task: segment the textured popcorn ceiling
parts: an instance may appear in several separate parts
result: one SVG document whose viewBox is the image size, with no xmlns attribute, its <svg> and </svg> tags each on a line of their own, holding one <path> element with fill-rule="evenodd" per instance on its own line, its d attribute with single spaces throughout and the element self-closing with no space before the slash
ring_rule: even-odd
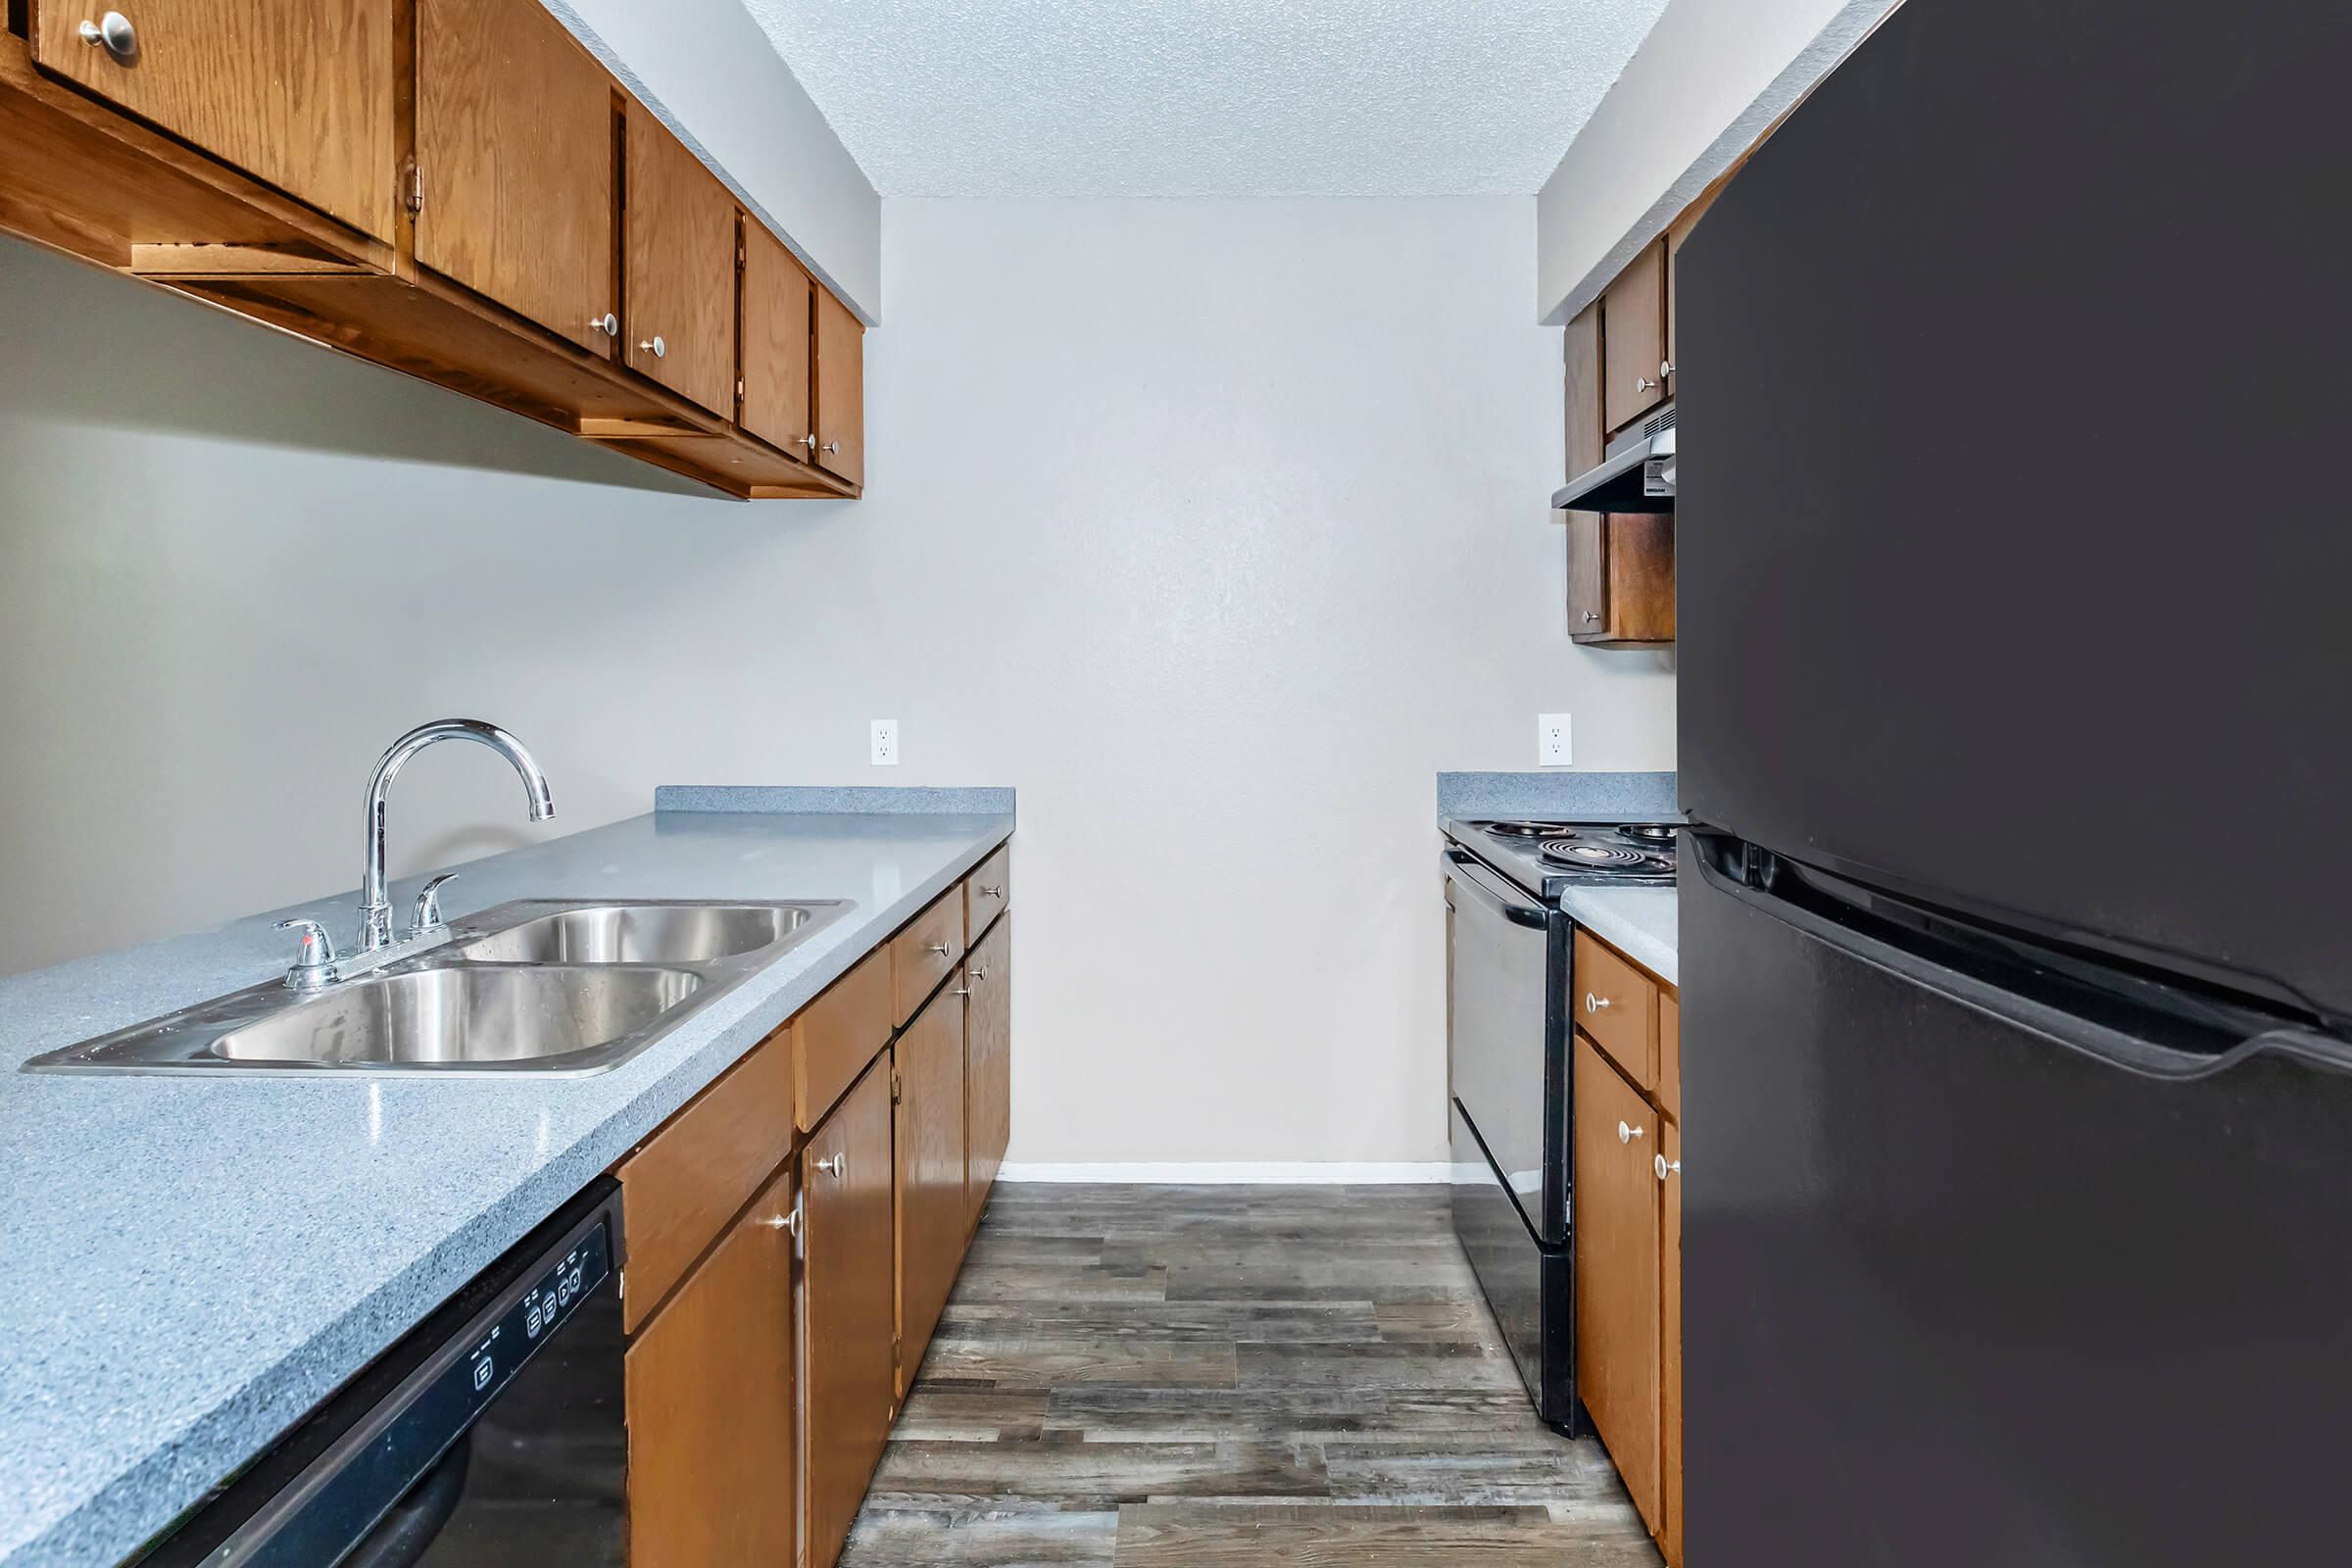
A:
<svg viewBox="0 0 2352 1568">
<path fill-rule="evenodd" d="M 747 7 L 883 196 L 1079 196 L 1529 194 L 1539 189 L 1666 4 L 1666 0 L 746 0 Z"/>
</svg>

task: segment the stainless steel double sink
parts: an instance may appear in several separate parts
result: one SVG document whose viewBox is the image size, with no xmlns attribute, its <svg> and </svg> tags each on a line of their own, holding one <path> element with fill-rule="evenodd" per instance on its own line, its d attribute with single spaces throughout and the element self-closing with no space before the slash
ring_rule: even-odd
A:
<svg viewBox="0 0 2352 1568">
<path fill-rule="evenodd" d="M 34 1058 L 25 1068 L 34 1071 L 170 1073 L 238 1070 L 420 1075 L 498 1073 L 579 1075 L 610 1069 L 637 1053 L 850 907 L 844 901 L 763 903 L 516 901 L 456 923 L 446 941 L 377 971 L 304 994 L 272 981 Z"/>
</svg>

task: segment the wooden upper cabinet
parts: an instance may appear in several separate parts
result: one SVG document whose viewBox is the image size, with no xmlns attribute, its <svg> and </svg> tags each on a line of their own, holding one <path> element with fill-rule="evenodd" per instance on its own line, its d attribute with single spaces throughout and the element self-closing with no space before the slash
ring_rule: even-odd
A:
<svg viewBox="0 0 2352 1568">
<path fill-rule="evenodd" d="M 1008 1146 L 1010 1111 L 1010 917 L 1000 919 L 970 952 L 966 969 L 968 996 L 965 1030 L 966 1171 L 967 1230 L 978 1224 Z"/>
<path fill-rule="evenodd" d="M 1661 1521 L 1661 1187 L 1652 1165 L 1661 1144 L 1658 1116 L 1586 1039 L 1574 1042 L 1573 1087 L 1575 1323 L 1577 1340 L 1577 1392 L 1645 1523 L 1655 1535 Z"/>
<path fill-rule="evenodd" d="M 752 1563 L 789 1564 L 796 1549 L 797 1494 L 794 1486 L 797 1409 L 791 1234 L 780 1223 L 793 1209 L 793 1177 L 788 1170 L 776 1176 L 625 1353 L 629 1561 L 665 1568 L 729 1568 Z"/>
<path fill-rule="evenodd" d="M 1566 478 L 1571 480 L 1599 464 L 1604 452 L 1601 369 L 1600 305 L 1592 304 L 1569 322 L 1564 332 L 1564 381 Z"/>
<path fill-rule="evenodd" d="M 958 1271 L 969 1233 L 965 1158 L 965 1002 L 953 988 L 928 1004 L 893 1046 L 901 1085 L 897 1132 L 897 1188 L 900 1259 L 900 1391 L 911 1384 Z"/>
<path fill-rule="evenodd" d="M 626 279 L 623 330 L 628 366 L 713 413 L 731 416 L 735 406 L 735 330 L 737 210 L 729 190 L 662 124 L 632 98 L 626 108 L 624 245 Z"/>
<path fill-rule="evenodd" d="M 815 377 L 817 463 L 846 481 L 863 484 L 862 322 L 825 289 L 816 290 Z"/>
<path fill-rule="evenodd" d="M 416 155 L 424 200 L 416 220 L 416 261 L 585 348 L 609 355 L 616 339 L 620 302 L 615 269 L 616 201 L 612 90 L 603 69 L 537 0 L 416 0 Z"/>
<path fill-rule="evenodd" d="M 811 319 L 813 283 L 780 241 L 760 222 L 747 217 L 744 222 L 741 318 L 743 396 L 738 419 L 743 427 L 797 458 L 808 458 L 816 445 L 811 415 Z"/>
<path fill-rule="evenodd" d="M 812 1436 L 805 1460 L 808 1568 L 832 1568 L 847 1539 L 896 1416 L 894 1315 L 893 1126 L 888 1057 L 869 1069 L 813 1133 L 800 1155 L 804 1180 L 804 1298 L 808 1357 L 804 1373 L 807 1429 Z M 790 1555 L 739 1560 L 787 1563 Z"/>
<path fill-rule="evenodd" d="M 1570 513 L 1564 514 L 1568 524 L 1568 610 L 1571 640 L 1584 645 L 1648 647 L 1674 642 L 1677 634 L 1675 577 L 1675 528 L 1672 514 Z"/>
<path fill-rule="evenodd" d="M 395 232 L 400 150 L 396 147 L 397 0 L 124 0 L 120 9 L 73 0 L 34 0 L 30 40 L 37 64 L 366 234 L 388 242 Z M 128 29 L 108 36 L 99 25 L 110 13 L 126 19 Z"/>
<path fill-rule="evenodd" d="M 1606 429 L 1614 433 L 1664 400 L 1663 368 L 1666 357 L 1666 245 L 1662 239 L 1642 249 L 1602 295 L 1603 401 Z"/>
</svg>

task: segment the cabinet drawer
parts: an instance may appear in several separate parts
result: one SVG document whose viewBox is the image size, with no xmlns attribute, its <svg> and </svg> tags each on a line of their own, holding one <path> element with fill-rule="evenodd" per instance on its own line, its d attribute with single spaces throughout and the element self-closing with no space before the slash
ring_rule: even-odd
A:
<svg viewBox="0 0 2352 1568">
<path fill-rule="evenodd" d="M 796 1016 L 790 1026 L 796 1079 L 795 1119 L 802 1131 L 810 1131 L 886 1045 L 892 1025 L 890 987 L 891 960 L 886 951 L 876 950 L 844 974 Z"/>
<path fill-rule="evenodd" d="M 924 1000 L 955 967 L 964 953 L 964 895 L 961 886 L 950 890 L 890 940 L 889 949 L 893 1000 L 892 1022 L 901 1026 L 910 1019 Z"/>
<path fill-rule="evenodd" d="M 727 1223 L 789 1154 L 793 1139 L 793 1057 L 780 1032 L 760 1045 L 621 1161 L 615 1173 L 621 1184 L 628 1252 L 623 1302 L 624 1329 L 634 1332 Z"/>
<path fill-rule="evenodd" d="M 1632 964 L 1580 929 L 1575 936 L 1570 1004 L 1575 1023 L 1642 1091 L 1654 1093 L 1658 1085 L 1656 1015 L 1657 991 L 1653 983 Z"/>
<path fill-rule="evenodd" d="M 1679 998 L 1674 994 L 1661 991 L 1658 1004 L 1659 1070 L 1657 1092 L 1658 1104 L 1665 1114 L 1680 1121 Z"/>
<path fill-rule="evenodd" d="M 1000 912 L 1007 906 L 1009 898 L 1009 844 L 1000 848 L 969 874 L 964 884 L 967 941 L 977 941 Z"/>
</svg>

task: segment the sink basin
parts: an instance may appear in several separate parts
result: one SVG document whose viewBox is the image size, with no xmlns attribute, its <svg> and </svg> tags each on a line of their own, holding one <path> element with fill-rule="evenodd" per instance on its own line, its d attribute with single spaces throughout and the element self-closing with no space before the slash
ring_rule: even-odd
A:
<svg viewBox="0 0 2352 1568">
<path fill-rule="evenodd" d="M 703 986 L 702 976 L 680 968 L 482 967 L 452 965 L 360 978 L 216 1038 L 210 1050 L 222 1058 L 236 1061 L 403 1064 L 523 1064 L 580 1055 L 650 1027 Z"/>
<path fill-rule="evenodd" d="M 445 1075 L 524 1073 L 577 1075 L 606 1070 L 629 1058 L 850 907 L 848 902 L 528 901 L 511 903 L 459 921 L 445 939 L 427 939 L 397 960 L 312 992 L 297 992 L 275 979 L 33 1058 L 26 1071 L 174 1073 L 222 1071 Z"/>
<path fill-rule="evenodd" d="M 764 905 L 639 904 L 576 906 L 531 918 L 497 933 L 457 944 L 452 951 L 466 960 L 546 964 L 698 963 L 749 954 L 780 942 L 808 922 L 813 912 L 807 906 Z"/>
</svg>

